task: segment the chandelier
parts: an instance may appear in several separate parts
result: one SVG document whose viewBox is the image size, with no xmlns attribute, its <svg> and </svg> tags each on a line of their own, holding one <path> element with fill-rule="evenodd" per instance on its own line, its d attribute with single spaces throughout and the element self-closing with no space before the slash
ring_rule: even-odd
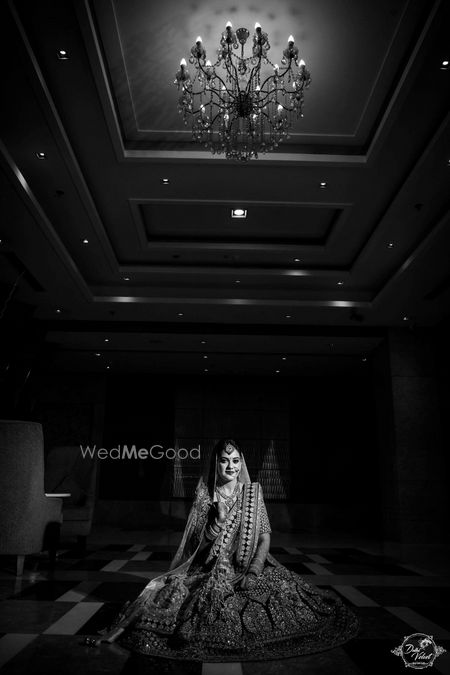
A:
<svg viewBox="0 0 450 675">
<path fill-rule="evenodd" d="M 229 21 L 221 36 L 216 63 L 207 60 L 201 37 L 197 37 L 196 41 L 190 52 L 189 63 L 194 64 L 195 72 L 192 78 L 187 68 L 186 59 L 182 59 L 174 81 L 179 90 L 178 109 L 186 125 L 191 117 L 193 138 L 215 154 L 225 154 L 225 158 L 245 161 L 277 148 L 282 141 L 289 139 L 289 131 L 294 119 L 301 117 L 305 90 L 310 84 L 311 78 L 304 61 L 299 59 L 293 36 L 289 36 L 287 46 L 281 59 L 281 67 L 271 62 L 266 55 L 270 47 L 267 33 L 256 22 L 251 56 L 244 58 L 244 47 L 250 34 L 247 28 L 240 28 L 234 31 Z"/>
</svg>

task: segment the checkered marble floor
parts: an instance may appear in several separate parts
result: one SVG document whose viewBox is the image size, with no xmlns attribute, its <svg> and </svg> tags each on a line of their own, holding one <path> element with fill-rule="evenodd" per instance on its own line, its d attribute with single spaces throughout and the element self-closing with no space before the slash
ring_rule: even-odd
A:
<svg viewBox="0 0 450 675">
<path fill-rule="evenodd" d="M 450 576 L 409 565 L 402 565 L 354 542 L 345 543 L 311 540 L 300 535 L 273 535 L 271 552 L 283 564 L 317 586 L 334 590 L 360 617 L 362 629 L 358 637 L 345 645 L 319 654 L 262 663 L 208 664 L 169 661 L 133 655 L 116 644 L 105 644 L 93 649 L 83 645 L 84 638 L 109 625 L 124 602 L 137 596 L 150 579 L 166 571 L 180 534 L 163 532 L 105 531 L 93 535 L 84 554 L 69 546 L 60 551 L 55 571 L 49 574 L 45 556 L 27 558 L 23 579 L 15 579 L 13 558 L 0 557 L 0 675 L 78 675 L 83 674 L 136 675 L 167 673 L 175 675 L 268 675 L 321 674 L 344 675 L 400 673 L 406 671 L 402 660 L 390 653 L 407 635 L 417 631 L 429 634 L 448 651 L 437 659 L 431 671 L 450 674 Z"/>
</svg>

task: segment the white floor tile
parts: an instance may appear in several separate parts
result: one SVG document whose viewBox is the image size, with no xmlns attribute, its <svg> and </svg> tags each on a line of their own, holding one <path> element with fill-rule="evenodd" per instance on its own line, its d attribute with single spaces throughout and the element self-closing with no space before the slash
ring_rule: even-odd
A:
<svg viewBox="0 0 450 675">
<path fill-rule="evenodd" d="M 324 563 L 333 564 L 329 560 L 319 554 L 307 554 L 307 557 L 311 560 L 316 563 Z"/>
<path fill-rule="evenodd" d="M 73 635 L 105 604 L 101 602 L 83 602 L 76 605 L 57 621 L 42 632 L 45 634 L 64 635 Z"/>
<path fill-rule="evenodd" d="M 430 635 L 432 635 L 435 640 L 442 639 L 450 639 L 450 632 L 413 610 L 407 607 L 385 607 L 385 609 L 410 625 L 415 630 Z"/>
<path fill-rule="evenodd" d="M 102 567 L 100 571 L 105 572 L 115 572 L 119 570 L 125 565 L 128 563 L 128 559 L 126 560 L 113 560 L 105 565 L 106 566 Z"/>
<path fill-rule="evenodd" d="M 331 572 L 321 565 L 317 563 L 311 563 L 303 562 L 302 564 L 310 570 L 315 574 L 320 575 L 330 575 L 333 573 Z"/>
<path fill-rule="evenodd" d="M 83 581 L 56 599 L 57 602 L 78 602 L 82 601 L 86 597 L 99 585 L 100 581 Z"/>
<path fill-rule="evenodd" d="M 129 560 L 138 561 L 144 561 L 148 559 L 151 555 L 151 552 L 143 551 L 139 552 L 138 552 Z"/>
<path fill-rule="evenodd" d="M 380 606 L 379 604 L 358 590 L 351 586 L 347 585 L 333 585 L 332 587 L 341 595 L 351 601 L 355 606 L 360 607 L 376 607 Z"/>
</svg>

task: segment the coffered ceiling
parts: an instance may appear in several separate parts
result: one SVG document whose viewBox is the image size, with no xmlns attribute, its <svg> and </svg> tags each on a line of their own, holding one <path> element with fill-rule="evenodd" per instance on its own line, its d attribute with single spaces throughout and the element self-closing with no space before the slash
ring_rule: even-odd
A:
<svg viewBox="0 0 450 675">
<path fill-rule="evenodd" d="M 23 305 L 44 330 L 60 367 L 103 368 L 107 362 L 89 359 L 111 331 L 115 336 L 115 346 L 102 345 L 110 366 L 124 368 L 196 373 L 191 353 L 200 350 L 202 337 L 215 335 L 217 372 L 243 372 L 266 373 L 267 356 L 288 353 L 299 357 L 297 372 L 304 372 L 316 348 L 327 359 L 338 351 L 345 360 L 353 355 L 358 363 L 377 343 L 388 326 L 434 326 L 450 314 L 449 231 L 450 128 L 449 121 L 450 81 L 448 32 L 450 7 L 446 0 L 294 0 L 247 2 L 122 0 L 68 0 L 37 2 L 14 0 L 2 4 L 4 93 L 1 150 L 2 220 L 0 226 L 0 280 L 2 297 Z M 295 123 L 288 143 L 243 165 L 214 155 L 194 142 L 177 111 L 177 88 L 172 84 L 180 58 L 187 55 L 198 33 L 213 59 L 221 31 L 230 18 L 235 28 L 260 22 L 271 41 L 270 59 L 278 61 L 291 32 L 313 78 L 305 96 L 304 117 Z M 230 217 L 234 207 L 248 210 L 246 220 Z"/>
</svg>

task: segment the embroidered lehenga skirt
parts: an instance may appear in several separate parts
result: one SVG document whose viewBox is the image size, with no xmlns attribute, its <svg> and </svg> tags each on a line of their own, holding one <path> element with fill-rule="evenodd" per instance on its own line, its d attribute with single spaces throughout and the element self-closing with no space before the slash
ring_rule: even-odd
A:
<svg viewBox="0 0 450 675">
<path fill-rule="evenodd" d="M 276 659 L 318 652 L 338 646 L 357 635 L 359 621 L 334 592 L 318 589 L 268 555 L 262 574 L 245 590 L 232 580 L 236 578 L 236 556 L 242 534 L 242 520 L 245 507 L 242 493 L 227 525 L 228 536 L 217 545 L 216 556 L 207 551 L 197 554 L 187 570 L 180 575 L 171 577 L 159 591 L 142 604 L 137 618 L 127 627 L 120 640 L 122 645 L 141 654 L 177 659 L 205 661 L 235 661 Z M 264 505 L 261 499 L 258 533 L 271 531 Z"/>
</svg>

